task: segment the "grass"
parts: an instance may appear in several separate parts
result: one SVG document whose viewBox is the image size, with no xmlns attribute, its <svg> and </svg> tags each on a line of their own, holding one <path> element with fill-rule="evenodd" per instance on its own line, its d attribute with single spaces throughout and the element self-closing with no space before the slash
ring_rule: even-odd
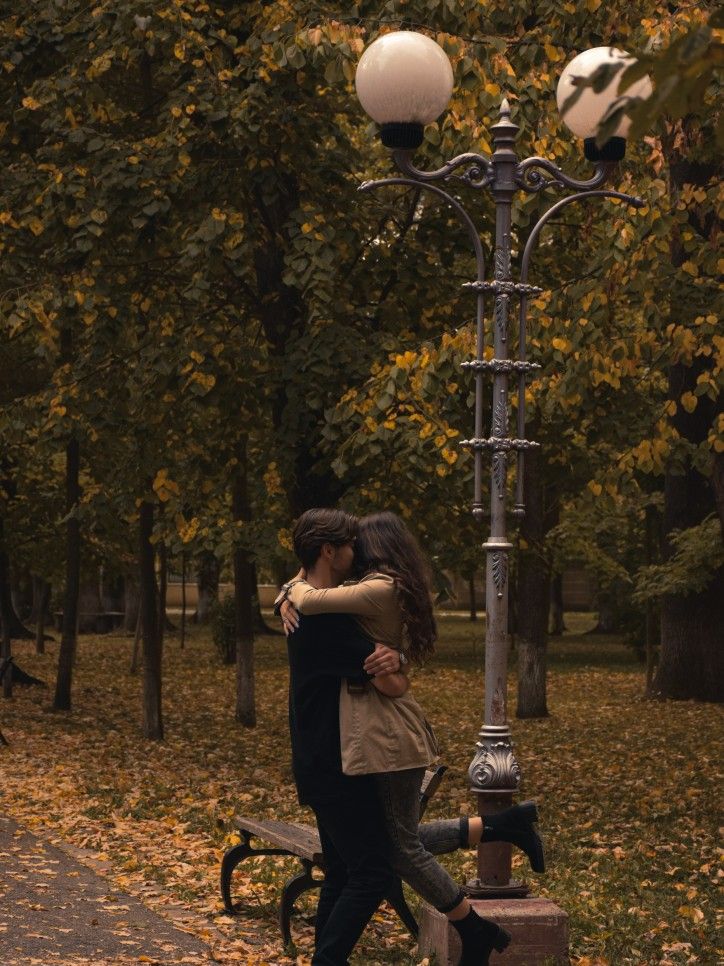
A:
<svg viewBox="0 0 724 966">
<path fill-rule="evenodd" d="M 310 814 L 298 806 L 290 774 L 286 713 L 286 654 L 283 638 L 262 636 L 257 643 L 258 727 L 250 732 L 234 723 L 234 672 L 218 664 L 208 632 L 196 631 L 182 652 L 173 636 L 166 641 L 164 694 L 165 742 L 152 744 L 139 737 L 140 680 L 129 676 L 131 640 L 121 635 L 81 636 L 74 682 L 74 712 L 54 715 L 47 708 L 52 693 L 18 689 L 12 702 L 0 702 L 0 723 L 12 746 L 0 751 L 1 808 L 27 825 L 51 827 L 70 842 L 108 860 L 116 883 L 162 909 L 168 896 L 185 906 L 187 927 L 212 941 L 219 962 L 292 963 L 281 949 L 275 918 L 278 891 L 295 866 L 290 860 L 260 859 L 234 878 L 242 915 L 233 921 L 222 915 L 218 894 L 218 863 L 231 838 L 229 818 L 237 811 L 307 821 Z M 550 868 L 544 876 L 527 875 L 520 856 L 514 858 L 516 874 L 528 876 L 535 894 L 550 898 L 569 913 L 573 964 L 609 966 L 722 962 L 716 943 L 718 764 L 721 760 L 722 715 L 719 707 L 692 703 L 653 703 L 642 700 L 643 672 L 632 653 L 614 638 L 583 633 L 592 626 L 592 615 L 567 615 L 568 633 L 550 644 L 548 689 L 550 718 L 512 723 L 523 779 L 522 795 L 539 800 Z M 482 716 L 484 624 L 451 615 L 442 617 L 438 658 L 414 677 L 413 690 L 435 726 L 449 771 L 427 817 L 440 817 L 475 811 L 465 776 Z M 381 913 L 361 942 L 355 964 L 415 964 L 415 945 L 391 916 Z M 52 683 L 58 646 L 50 644 L 47 655 L 34 655 L 31 643 L 18 643 L 15 656 L 24 669 Z M 444 859 L 453 874 L 464 880 L 475 875 L 475 854 L 462 852 Z M 311 955 L 311 928 L 298 922 L 294 933 L 301 964 Z M 511 660 L 509 710 L 515 712 L 515 656 Z"/>
</svg>

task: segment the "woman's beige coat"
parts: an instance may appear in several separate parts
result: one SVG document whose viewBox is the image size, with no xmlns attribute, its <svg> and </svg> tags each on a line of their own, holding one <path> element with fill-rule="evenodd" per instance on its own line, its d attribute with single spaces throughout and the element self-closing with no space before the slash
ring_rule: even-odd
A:
<svg viewBox="0 0 724 966">
<path fill-rule="evenodd" d="M 438 758 L 437 740 L 419 705 L 409 692 L 399 698 L 391 698 L 381 694 L 372 684 L 367 684 L 362 692 L 350 691 L 343 680 L 340 693 L 340 733 L 343 772 L 350 775 L 402 770 L 429 765 Z M 401 611 L 393 578 L 374 572 L 358 582 L 327 589 L 315 589 L 305 581 L 297 581 L 289 588 L 288 599 L 303 614 L 348 613 L 356 617 L 366 633 L 375 641 L 403 650 L 403 628 Z"/>
</svg>

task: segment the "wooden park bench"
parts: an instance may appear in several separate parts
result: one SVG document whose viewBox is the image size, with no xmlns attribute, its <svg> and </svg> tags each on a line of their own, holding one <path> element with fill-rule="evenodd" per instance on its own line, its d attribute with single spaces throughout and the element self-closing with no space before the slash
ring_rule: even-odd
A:
<svg viewBox="0 0 724 966">
<path fill-rule="evenodd" d="M 295 902 L 306 891 L 320 887 L 322 879 L 314 879 L 312 872 L 315 867 L 324 873 L 325 865 L 317 829 L 311 825 L 273 820 L 258 820 L 242 816 L 234 816 L 233 823 L 242 837 L 242 842 L 228 850 L 223 857 L 221 868 L 221 893 L 226 912 L 233 915 L 237 911 L 232 901 L 231 890 L 232 875 L 238 864 L 248 857 L 262 855 L 296 856 L 300 861 L 303 870 L 290 879 L 283 888 L 279 908 L 279 922 L 284 946 L 291 941 L 290 919 L 295 910 Z M 414 937 L 418 935 L 418 924 L 404 897 L 401 880 L 397 878 L 385 898 Z M 446 765 L 426 771 L 420 793 L 420 813 L 421 819 L 430 799 L 436 791 L 446 770 Z M 252 837 L 272 844 L 273 848 L 256 848 L 251 845 Z"/>
</svg>

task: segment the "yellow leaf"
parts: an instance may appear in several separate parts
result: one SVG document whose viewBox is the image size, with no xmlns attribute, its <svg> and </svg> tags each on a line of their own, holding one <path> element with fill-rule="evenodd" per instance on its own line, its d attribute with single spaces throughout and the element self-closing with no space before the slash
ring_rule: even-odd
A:
<svg viewBox="0 0 724 966">
<path fill-rule="evenodd" d="M 499 84 L 492 82 L 487 82 L 484 88 L 486 92 L 493 97 L 497 97 L 500 93 L 501 90 Z"/>
<path fill-rule="evenodd" d="M 544 48 L 546 55 L 551 62 L 555 62 L 561 59 L 561 54 L 559 49 L 551 44 L 544 44 Z"/>
<path fill-rule="evenodd" d="M 174 47 L 174 54 L 176 58 L 182 61 L 185 60 L 186 54 L 186 50 L 185 43 L 179 40 Z"/>
<path fill-rule="evenodd" d="M 37 110 L 41 105 L 34 97 L 28 96 L 22 99 L 22 106 L 32 111 Z"/>
<path fill-rule="evenodd" d="M 693 395 L 693 393 L 686 391 L 681 398 L 681 404 L 688 413 L 692 413 L 696 408 L 698 401 L 697 397 Z"/>
<path fill-rule="evenodd" d="M 600 6 L 603 0 L 586 0 L 586 5 L 589 12 L 595 12 Z"/>
<path fill-rule="evenodd" d="M 681 265 L 682 270 L 688 274 L 693 277 L 697 277 L 699 273 L 698 268 L 692 261 L 686 261 Z"/>
<path fill-rule="evenodd" d="M 678 908 L 679 914 L 691 919 L 694 923 L 698 923 L 704 920 L 704 914 L 700 908 L 688 906 L 682 906 Z"/>
<path fill-rule="evenodd" d="M 589 481 L 588 487 L 593 494 L 597 497 L 601 495 L 603 489 L 601 484 L 597 482 L 593 481 Z"/>
<path fill-rule="evenodd" d="M 28 226 L 34 235 L 38 236 L 44 231 L 44 227 L 42 223 L 39 219 L 35 218 L 31 218 L 28 223 Z"/>
</svg>

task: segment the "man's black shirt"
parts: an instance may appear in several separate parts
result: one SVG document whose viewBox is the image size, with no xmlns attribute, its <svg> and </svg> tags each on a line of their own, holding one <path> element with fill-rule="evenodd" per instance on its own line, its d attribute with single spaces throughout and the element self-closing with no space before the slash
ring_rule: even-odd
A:
<svg viewBox="0 0 724 966">
<path fill-rule="evenodd" d="M 366 658 L 374 649 L 373 644 L 351 617 L 341 614 L 322 614 L 301 617 L 298 629 L 287 637 L 290 672 L 289 719 L 292 750 L 292 766 L 301 804 L 329 802 L 346 794 L 357 784 L 354 777 L 342 773 L 339 722 L 339 694 L 342 678 L 359 678 L 364 674 L 362 666 Z"/>
</svg>

